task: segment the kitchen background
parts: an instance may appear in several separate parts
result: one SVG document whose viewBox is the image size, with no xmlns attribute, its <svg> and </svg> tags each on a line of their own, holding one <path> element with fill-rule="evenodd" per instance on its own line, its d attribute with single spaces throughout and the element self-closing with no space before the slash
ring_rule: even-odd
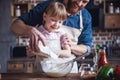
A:
<svg viewBox="0 0 120 80">
<path fill-rule="evenodd" d="M 102 45 L 106 45 L 108 48 L 107 54 L 109 58 L 110 57 L 112 56 L 120 58 L 120 8 L 120 1 L 118 0 L 90 0 L 90 2 L 87 6 L 86 8 L 89 10 L 92 15 L 93 19 L 93 39 L 92 54 L 94 54 L 95 48 L 97 44 Z M 18 16 L 27 11 L 36 5 L 38 1 L 39 2 L 43 0 L 0 0 L 0 36 L 0 72 L 7 72 L 8 64 L 9 60 L 15 56 L 18 57 L 25 56 L 24 54 L 22 55 L 14 55 L 13 57 L 13 49 L 14 47 L 19 45 L 24 47 L 24 46 L 28 45 L 28 40 L 30 40 L 26 37 L 21 37 L 15 36 L 11 33 L 10 28 L 9 29 L 11 23 L 14 19 L 17 15 Z M 20 50 L 19 53 L 21 53 Z M 111 4 L 112 2 L 112 6 Z M 24 50 L 24 48 L 22 49 Z M 22 52 L 24 53 L 26 52 Z M 19 13 L 20 12 L 22 13 Z"/>
</svg>

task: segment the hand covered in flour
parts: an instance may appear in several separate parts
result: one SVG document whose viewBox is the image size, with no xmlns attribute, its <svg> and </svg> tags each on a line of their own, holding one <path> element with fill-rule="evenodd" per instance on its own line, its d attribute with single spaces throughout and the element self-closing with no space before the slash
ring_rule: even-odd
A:
<svg viewBox="0 0 120 80">
<path fill-rule="evenodd" d="M 71 46 L 72 42 L 67 33 L 61 36 L 61 41 L 62 47 L 63 49 L 65 45 L 67 45 Z"/>
<path fill-rule="evenodd" d="M 35 53 L 29 46 L 27 47 L 26 48 L 26 53 L 27 57 L 32 57 L 37 55 L 33 53 Z M 46 58 L 48 57 L 41 55 L 38 56 L 42 59 L 45 58 Z"/>
<path fill-rule="evenodd" d="M 40 40 L 38 44 L 39 50 L 38 52 L 34 52 L 29 46 L 26 48 L 27 55 L 28 57 L 35 56 L 35 55 L 40 57 L 42 59 L 46 58 L 51 57 L 55 59 L 58 58 L 58 54 L 57 56 L 48 46 L 44 46 Z"/>
</svg>

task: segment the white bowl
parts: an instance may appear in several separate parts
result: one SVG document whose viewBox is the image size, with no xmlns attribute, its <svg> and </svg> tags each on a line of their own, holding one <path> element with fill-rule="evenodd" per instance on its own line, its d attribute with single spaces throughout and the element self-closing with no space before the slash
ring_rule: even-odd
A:
<svg viewBox="0 0 120 80">
<path fill-rule="evenodd" d="M 59 62 L 48 60 L 42 60 L 44 61 L 40 61 L 41 66 L 44 73 L 46 73 L 47 76 L 52 77 L 61 77 L 65 76 L 69 73 L 70 73 L 71 70 L 73 66 L 73 63 L 71 63 L 67 64 L 66 62 L 62 63 L 60 60 Z"/>
</svg>

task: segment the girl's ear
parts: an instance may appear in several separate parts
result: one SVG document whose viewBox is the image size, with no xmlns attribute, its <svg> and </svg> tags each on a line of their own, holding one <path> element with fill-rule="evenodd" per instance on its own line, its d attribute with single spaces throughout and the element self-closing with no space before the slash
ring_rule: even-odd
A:
<svg viewBox="0 0 120 80">
<path fill-rule="evenodd" d="M 44 11 L 43 16 L 43 20 L 46 20 L 46 17 L 47 15 Z"/>
</svg>

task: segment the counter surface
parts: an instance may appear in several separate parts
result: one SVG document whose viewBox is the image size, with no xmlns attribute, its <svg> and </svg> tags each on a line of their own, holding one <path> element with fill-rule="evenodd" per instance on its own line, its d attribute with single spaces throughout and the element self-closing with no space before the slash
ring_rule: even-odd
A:
<svg viewBox="0 0 120 80">
<path fill-rule="evenodd" d="M 76 73 L 71 73 L 64 77 L 56 78 L 52 78 L 47 76 L 43 73 L 1 73 L 1 80 L 82 80 L 80 77 L 80 75 Z"/>
</svg>

